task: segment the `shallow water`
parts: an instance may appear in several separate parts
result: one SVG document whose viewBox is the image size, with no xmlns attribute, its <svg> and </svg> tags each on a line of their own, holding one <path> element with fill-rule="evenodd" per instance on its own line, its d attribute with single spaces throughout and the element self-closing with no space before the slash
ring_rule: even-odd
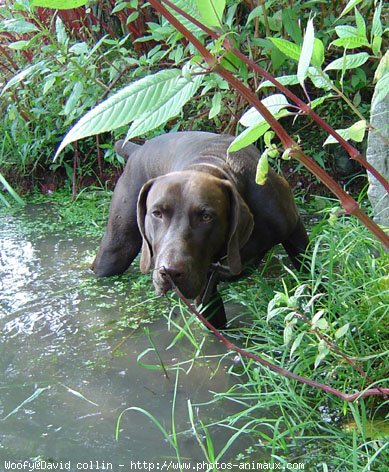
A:
<svg viewBox="0 0 389 472">
<path fill-rule="evenodd" d="M 166 460 L 176 462 L 174 450 L 148 417 L 136 410 L 128 411 L 122 416 L 118 440 L 115 436 L 118 417 L 128 407 L 144 408 L 170 432 L 176 373 L 171 370 L 168 380 L 160 370 L 150 370 L 140 366 L 136 358 L 151 345 L 142 329 L 125 329 L 108 338 L 101 335 L 102 330 L 125 312 L 130 303 L 131 283 L 136 283 L 136 270 L 127 277 L 129 289 L 115 296 L 114 288 L 119 278 L 97 280 L 88 268 L 90 254 L 97 242 L 73 236 L 71 230 L 53 233 L 50 229 L 58 216 L 46 206 L 30 206 L 15 216 L 7 216 L 0 219 L 0 468 L 5 471 L 10 464 L 4 461 L 48 461 L 71 470 L 77 470 L 79 464 L 84 464 L 83 470 L 110 470 L 129 470 L 131 461 L 159 462 Z M 199 417 L 205 423 L 212 423 L 238 411 L 238 404 L 226 401 L 204 405 L 212 399 L 212 392 L 225 392 L 235 380 L 227 371 L 233 355 L 220 364 L 220 357 L 226 350 L 208 333 L 198 326 L 199 336 L 205 338 L 203 357 L 196 361 L 187 375 L 182 368 L 179 374 L 175 411 L 175 423 L 182 459 L 203 462 L 205 458 L 191 429 L 188 412 L 188 399 L 193 405 L 196 424 Z M 168 331 L 168 322 L 161 313 L 150 325 L 150 333 L 166 366 L 181 362 L 189 370 L 195 349 L 185 337 L 167 350 L 178 331 L 174 328 Z M 225 429 L 209 428 L 217 452 L 232 434 Z M 226 455 L 230 460 L 250 444 L 250 438 L 242 437 Z M 155 354 L 149 351 L 142 359 L 143 363 L 158 364 Z M 44 221 L 49 229 L 38 235 L 35 230 Z M 169 308 L 163 305 L 161 311 L 168 312 Z"/>
</svg>

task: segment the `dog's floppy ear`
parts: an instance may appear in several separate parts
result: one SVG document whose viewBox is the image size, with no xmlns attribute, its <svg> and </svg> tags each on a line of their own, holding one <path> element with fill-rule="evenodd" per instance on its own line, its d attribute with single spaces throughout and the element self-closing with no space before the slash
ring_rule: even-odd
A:
<svg viewBox="0 0 389 472">
<path fill-rule="evenodd" d="M 151 179 L 144 184 L 139 194 L 137 206 L 137 219 L 138 227 L 142 236 L 142 245 L 140 261 L 140 268 L 143 274 L 149 271 L 151 267 L 152 253 L 152 248 L 151 244 L 146 235 L 145 226 L 145 220 L 147 211 L 146 202 L 148 194 L 155 180 L 156 179 Z"/>
<path fill-rule="evenodd" d="M 241 273 L 242 269 L 242 265 L 240 255 L 240 250 L 248 240 L 254 228 L 254 222 L 253 217 L 248 207 L 236 189 L 234 185 L 227 181 L 223 181 L 223 184 L 226 188 L 230 197 L 230 212 L 229 231 L 227 243 L 227 260 L 230 271 L 233 275 L 237 275 Z"/>
</svg>

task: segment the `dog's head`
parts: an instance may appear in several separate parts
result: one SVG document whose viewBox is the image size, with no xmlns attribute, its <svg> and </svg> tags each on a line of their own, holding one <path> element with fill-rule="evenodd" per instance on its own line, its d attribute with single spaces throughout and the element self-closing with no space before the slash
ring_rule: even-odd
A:
<svg viewBox="0 0 389 472">
<path fill-rule="evenodd" d="M 253 229 L 253 218 L 247 206 L 233 185 L 229 181 L 215 177 L 204 172 L 192 171 L 183 171 L 168 174 L 148 181 L 141 190 L 138 201 L 138 224 L 143 240 L 140 266 L 143 273 L 153 269 L 153 283 L 158 293 L 165 293 L 172 288 L 171 280 L 187 298 L 194 298 L 200 295 L 206 284 L 207 274 L 211 264 L 226 255 L 229 268 L 232 274 L 237 275 L 242 271 L 240 249 L 247 241 Z"/>
</svg>

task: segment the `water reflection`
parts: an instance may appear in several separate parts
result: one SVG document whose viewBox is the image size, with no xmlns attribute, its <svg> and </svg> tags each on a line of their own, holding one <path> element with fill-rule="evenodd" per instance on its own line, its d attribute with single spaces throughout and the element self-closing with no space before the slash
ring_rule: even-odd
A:
<svg viewBox="0 0 389 472">
<path fill-rule="evenodd" d="M 95 247 L 95 242 L 72 238 L 67 234 L 48 233 L 36 240 L 26 229 L 47 210 L 29 207 L 24 215 L 3 218 L 0 230 L 0 333 L 0 418 L 6 419 L 0 423 L 0 459 L 20 461 L 35 458 L 57 461 L 107 461 L 117 464 L 127 464 L 131 460 L 157 460 L 175 457 L 174 451 L 149 418 L 137 411 L 128 411 L 121 420 L 119 439 L 115 441 L 115 430 L 119 414 L 127 407 L 144 408 L 170 431 L 175 379 L 174 371 L 168 380 L 162 372 L 142 369 L 136 359 L 150 345 L 142 330 L 137 330 L 120 348 L 121 356 L 111 354 L 123 337 L 105 338 L 98 335 L 100 329 L 127 309 L 129 299 L 127 291 L 113 298 L 107 291 L 103 298 L 98 290 L 87 293 L 82 288 L 86 284 L 90 287 L 112 287 L 115 282 L 111 279 L 98 282 L 89 271 L 85 255 Z M 205 336 L 207 353 L 216 357 L 195 362 L 189 374 L 180 373 L 175 412 L 175 428 L 179 433 L 182 456 L 193 461 L 205 459 L 191 430 L 188 414 L 188 401 L 203 404 L 212 399 L 211 391 L 227 391 L 232 379 L 218 363 L 225 349 L 205 331 L 200 330 L 200 337 Z M 162 317 L 152 325 L 151 334 L 165 364 L 169 366 L 193 358 L 193 346 L 185 339 L 166 350 L 178 332 L 168 332 L 166 320 Z M 236 404 L 221 402 L 197 407 L 193 410 L 204 421 L 216 421 L 238 410 Z M 222 447 L 227 439 L 226 431 L 213 435 L 216 449 Z M 158 363 L 152 352 L 141 360 L 152 365 Z M 246 443 L 237 443 L 231 454 L 239 452 Z M 128 291 L 138 275 L 130 273 Z"/>
</svg>

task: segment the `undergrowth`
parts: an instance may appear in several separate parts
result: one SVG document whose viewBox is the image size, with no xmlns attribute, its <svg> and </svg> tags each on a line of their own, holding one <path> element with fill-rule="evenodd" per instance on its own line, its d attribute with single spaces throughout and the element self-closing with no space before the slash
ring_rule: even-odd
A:
<svg viewBox="0 0 389 472">
<path fill-rule="evenodd" d="M 259 269 L 252 272 L 249 277 L 224 287 L 223 296 L 238 313 L 234 315 L 225 334 L 235 344 L 293 372 L 346 392 L 362 391 L 373 386 L 387 386 L 389 279 L 387 274 L 388 258 L 381 246 L 356 220 L 339 212 L 332 200 L 325 200 L 322 218 L 312 229 L 308 273 L 298 275 L 287 267 L 288 263 L 281 253 L 273 251 Z M 382 398 L 367 398 L 348 403 L 307 386 L 277 375 L 249 360 L 237 357 L 236 353 L 226 353 L 220 363 L 230 365 L 228 374 L 234 377 L 235 383 L 228 391 L 215 393 L 211 403 L 232 402 L 240 406 L 240 411 L 216 423 L 193 414 L 204 405 L 188 403 L 189 428 L 196 437 L 206 461 L 215 464 L 211 470 L 219 470 L 215 462 L 239 461 L 243 464 L 267 460 L 269 464 L 304 464 L 304 470 L 331 471 L 384 471 L 387 463 L 386 453 L 389 430 L 386 418 L 388 402 Z M 194 316 L 186 313 L 186 308 L 177 301 L 177 307 L 184 319 L 181 336 L 193 340 L 193 362 L 201 358 L 202 344 L 199 340 L 198 330 L 193 329 Z M 179 461 L 180 433 L 172 423 L 171 428 L 162 428 L 165 437 L 169 437 Z M 238 456 L 231 456 L 232 443 L 248 436 L 253 444 Z M 213 434 L 220 434 L 220 426 L 230 433 L 224 447 L 218 451 L 213 448 Z M 170 369 L 185 370 L 186 360 Z M 159 430 L 157 418 L 152 418 Z M 205 327 L 199 335 L 204 336 Z"/>
</svg>

